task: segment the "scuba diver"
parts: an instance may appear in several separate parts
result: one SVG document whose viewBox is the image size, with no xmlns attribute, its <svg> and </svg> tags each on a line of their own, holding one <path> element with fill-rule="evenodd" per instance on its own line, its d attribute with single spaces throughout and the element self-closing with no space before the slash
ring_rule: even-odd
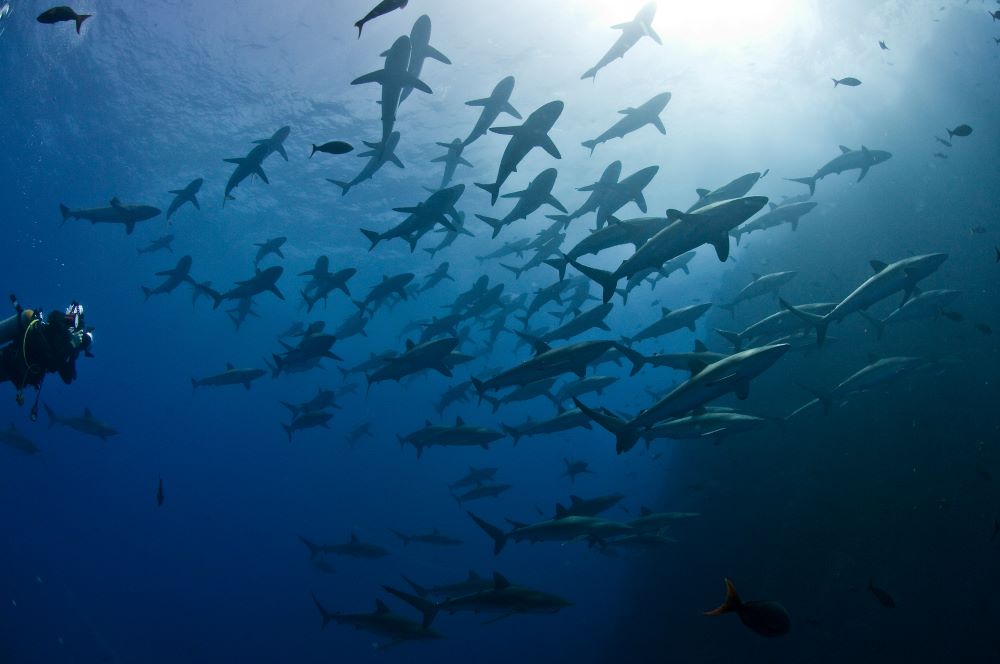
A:
<svg viewBox="0 0 1000 664">
<path fill-rule="evenodd" d="M 81 353 L 92 358 L 90 350 L 93 342 L 93 328 L 85 327 L 83 306 L 74 301 L 63 313 L 52 311 L 46 317 L 41 310 L 23 309 L 13 294 L 10 298 L 16 314 L 0 322 L 0 382 L 10 381 L 17 389 L 17 403 L 22 406 L 24 402 L 23 390 L 28 386 L 33 386 L 38 393 L 31 411 L 31 421 L 37 420 L 38 404 L 41 387 L 45 376 L 50 373 L 58 373 L 63 382 L 70 385 L 76 377 L 76 360 Z"/>
</svg>

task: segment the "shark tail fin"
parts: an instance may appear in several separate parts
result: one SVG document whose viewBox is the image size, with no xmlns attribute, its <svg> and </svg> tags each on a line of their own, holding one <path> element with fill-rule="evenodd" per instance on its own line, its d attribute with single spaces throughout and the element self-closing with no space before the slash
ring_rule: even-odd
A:
<svg viewBox="0 0 1000 664">
<path fill-rule="evenodd" d="M 59 207 L 62 218 L 62 223 L 65 223 L 72 216 L 71 211 L 65 204 L 60 203 Z"/>
<path fill-rule="evenodd" d="M 516 446 L 521 436 L 520 432 L 514 427 L 506 424 L 501 424 L 500 426 L 503 431 L 509 436 L 513 439 L 513 445 Z"/>
<path fill-rule="evenodd" d="M 839 83 L 838 79 L 832 78 L 834 88 L 838 87 Z"/>
<path fill-rule="evenodd" d="M 565 259 L 584 275 L 601 286 L 603 293 L 603 302 L 606 303 L 613 297 L 617 283 L 617 280 L 611 272 L 585 266 L 572 259 Z"/>
<path fill-rule="evenodd" d="M 46 413 L 48 420 L 49 428 L 52 428 L 55 424 L 59 423 L 59 417 L 45 402 L 41 402 Z"/>
<path fill-rule="evenodd" d="M 372 251 L 381 239 L 381 234 L 375 231 L 364 229 L 360 229 L 365 236 L 371 243 L 369 251 Z"/>
<path fill-rule="evenodd" d="M 808 392 L 821 403 L 824 415 L 828 415 L 832 409 L 833 403 L 833 395 L 829 392 L 808 386 L 798 382 L 799 387 Z"/>
<path fill-rule="evenodd" d="M 810 190 L 810 195 L 815 193 L 816 177 L 804 177 L 802 178 L 786 178 L 786 180 L 799 183 L 804 184 L 808 186 Z"/>
<path fill-rule="evenodd" d="M 734 586 L 730 580 L 726 577 L 725 581 L 726 589 L 726 595 L 723 603 L 715 609 L 703 613 L 707 616 L 716 616 L 736 611 L 742 606 L 742 602 L 736 591 Z"/>
<path fill-rule="evenodd" d="M 494 543 L 494 554 L 497 555 L 501 552 L 507 540 L 507 534 L 495 526 L 485 521 L 470 511 L 468 514 L 477 525 L 493 539 Z"/>
<path fill-rule="evenodd" d="M 433 602 L 423 597 L 410 594 L 386 585 L 383 585 L 384 590 L 389 593 L 418 610 L 423 615 L 422 625 L 424 629 L 429 628 L 438 612 L 438 606 Z"/>
<path fill-rule="evenodd" d="M 80 34 L 82 23 L 87 19 L 94 15 L 92 14 L 78 14 L 75 18 L 75 23 L 76 33 Z"/>
<path fill-rule="evenodd" d="M 321 552 L 321 547 L 315 543 L 300 535 L 298 535 L 299 540 L 309 549 L 310 555 L 310 559 L 315 559 Z"/>
<path fill-rule="evenodd" d="M 595 79 L 596 81 L 596 76 L 598 69 L 596 66 L 589 69 L 581 76 L 581 80 L 584 80 L 588 78 Z"/>
<path fill-rule="evenodd" d="M 629 347 L 628 346 L 620 345 L 617 349 L 632 363 L 633 367 L 630 376 L 635 376 L 646 365 L 648 360 L 645 356 Z"/>
<path fill-rule="evenodd" d="M 290 441 L 291 443 L 292 439 L 293 430 L 291 426 L 286 424 L 282 423 L 282 427 L 286 432 L 288 439 L 289 443 Z"/>
<path fill-rule="evenodd" d="M 390 528 L 389 530 L 402 541 L 403 545 L 406 546 L 410 543 L 411 539 L 410 537 L 403 533 L 394 529 Z M 401 440 L 401 445 L 403 444 Z"/>
<path fill-rule="evenodd" d="M 786 309 L 804 321 L 812 325 L 816 328 L 817 340 L 817 346 L 821 348 L 825 340 L 829 323 L 829 316 L 821 316 L 802 311 L 791 305 L 783 299 L 779 298 L 781 305 Z"/>
<path fill-rule="evenodd" d="M 504 226 L 505 225 L 502 220 L 490 217 L 484 215 L 476 214 L 476 217 L 488 225 L 492 228 L 492 238 L 496 238 Z"/>
<path fill-rule="evenodd" d="M 429 593 L 429 589 L 419 585 L 415 582 L 403 574 L 403 578 L 406 582 L 413 590 L 419 597 L 426 597 Z"/>
<path fill-rule="evenodd" d="M 496 202 L 499 195 L 499 190 L 500 186 L 499 182 L 490 184 L 475 183 L 477 187 L 478 187 L 488 192 L 491 196 L 491 205 L 495 205 Z"/>
<path fill-rule="evenodd" d="M 333 184 L 334 184 L 342 189 L 342 195 L 346 195 L 350 188 L 351 188 L 351 184 L 347 182 L 330 179 L 326 179 Z"/>
<path fill-rule="evenodd" d="M 738 352 L 742 350 L 742 344 L 743 340 L 740 334 L 736 332 L 724 330 L 717 328 L 713 328 L 716 333 L 724 338 L 733 345 L 734 352 Z"/>
<path fill-rule="evenodd" d="M 572 216 L 568 214 L 553 214 L 551 215 L 546 215 L 546 217 L 554 221 L 559 222 L 563 224 L 563 228 L 567 228 L 573 220 Z"/>
<path fill-rule="evenodd" d="M 599 142 L 595 139 L 590 140 L 582 141 L 582 145 L 590 150 L 591 156 Z"/>
<path fill-rule="evenodd" d="M 148 287 L 144 286 L 141 286 L 141 289 L 144 295 L 144 301 L 148 301 L 148 300 L 152 294 L 152 289 Z"/>
<path fill-rule="evenodd" d="M 547 259 L 542 262 L 554 268 L 558 271 L 560 281 L 562 281 L 565 277 L 566 266 L 569 264 L 566 258 L 555 258 L 553 259 Z"/>
<path fill-rule="evenodd" d="M 313 592 L 311 596 L 315 605 L 320 612 L 322 617 L 322 628 L 324 628 L 335 619 L 335 615 L 326 610 Z"/>
</svg>

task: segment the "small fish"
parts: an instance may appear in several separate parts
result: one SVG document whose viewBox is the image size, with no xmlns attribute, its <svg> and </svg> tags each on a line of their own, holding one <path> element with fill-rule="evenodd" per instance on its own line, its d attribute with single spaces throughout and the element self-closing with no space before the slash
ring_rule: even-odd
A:
<svg viewBox="0 0 1000 664">
<path fill-rule="evenodd" d="M 838 80 L 834 78 L 830 80 L 834 81 L 833 82 L 835 87 L 842 85 L 850 87 L 856 87 L 861 85 L 861 81 L 856 78 L 852 77 L 846 77 Z"/>
<path fill-rule="evenodd" d="M 933 153 L 933 157 L 945 160 L 949 159 L 948 158 L 948 156 L 940 152 L 935 152 L 937 153 Z"/>
<path fill-rule="evenodd" d="M 361 19 L 354 24 L 358 31 L 358 38 L 360 39 L 363 27 L 368 22 L 397 9 L 401 9 L 406 7 L 408 0 L 381 0 L 378 4 Z"/>
<path fill-rule="evenodd" d="M 969 125 L 965 124 L 961 124 L 953 129 L 946 130 L 949 135 L 949 138 L 956 136 L 961 137 L 966 137 L 972 134 L 973 129 Z"/>
<path fill-rule="evenodd" d="M 67 6 L 58 6 L 47 10 L 40 14 L 36 19 L 39 23 L 48 24 L 54 24 L 59 22 L 74 21 L 76 25 L 76 31 L 79 35 L 81 26 L 86 19 L 92 16 L 92 14 L 78 14 L 71 8 Z"/>
<path fill-rule="evenodd" d="M 896 606 L 895 602 L 891 595 L 886 591 L 875 586 L 874 587 L 873 580 L 869 579 L 868 589 L 876 598 L 883 607 L 890 608 L 895 608 Z"/>
<path fill-rule="evenodd" d="M 881 49 L 882 50 L 890 50 L 887 46 L 884 41 L 881 40 L 878 42 Z"/>
<path fill-rule="evenodd" d="M 705 616 L 717 616 L 726 613 L 735 612 L 745 626 L 761 636 L 770 637 L 782 636 L 790 631 L 790 616 L 782 605 L 773 601 L 759 601 L 743 602 L 738 595 L 732 582 L 727 578 L 725 582 L 726 588 L 726 596 L 722 605 L 710 611 L 704 612 Z"/>
<path fill-rule="evenodd" d="M 943 311 L 942 314 L 944 316 L 949 320 L 955 322 L 961 322 L 964 320 L 964 316 L 960 312 L 952 311 Z"/>
<path fill-rule="evenodd" d="M 992 328 L 988 324 L 982 323 L 977 323 L 974 327 L 983 334 L 988 336 L 992 334 Z"/>
<path fill-rule="evenodd" d="M 949 148 L 952 147 L 952 143 L 942 138 L 935 136 L 934 135 L 935 140 Z"/>
<path fill-rule="evenodd" d="M 157 493 L 156 494 L 157 507 L 162 507 L 164 503 L 165 499 L 164 491 L 163 486 L 162 477 L 159 478 Z"/>
<path fill-rule="evenodd" d="M 344 154 L 351 152 L 354 149 L 352 145 L 348 143 L 340 141 L 331 141 L 320 145 L 312 144 L 311 158 L 317 151 L 335 155 Z"/>
<path fill-rule="evenodd" d="M 981 225 L 970 228 L 970 234 L 976 235 L 977 234 L 985 234 L 989 230 L 984 226 Z"/>
<path fill-rule="evenodd" d="M 1000 38 L 994 38 L 995 44 L 1000 45 Z"/>
<path fill-rule="evenodd" d="M 992 18 L 994 22 L 995 22 L 1000 19 L 1000 10 L 995 10 L 997 11 L 988 11 L 988 13 Z"/>
</svg>

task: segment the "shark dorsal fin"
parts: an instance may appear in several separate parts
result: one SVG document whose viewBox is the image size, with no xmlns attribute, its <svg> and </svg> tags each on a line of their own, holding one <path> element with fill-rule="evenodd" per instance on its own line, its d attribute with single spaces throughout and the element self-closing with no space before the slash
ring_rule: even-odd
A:
<svg viewBox="0 0 1000 664">
<path fill-rule="evenodd" d="M 90 411 L 89 407 L 85 407 L 83 413 L 84 417 L 89 419 L 93 417 L 92 414 L 91 409 Z"/>
<path fill-rule="evenodd" d="M 846 154 L 851 152 L 852 150 L 848 147 L 840 144 L 839 149 L 841 150 L 842 154 Z"/>
<path fill-rule="evenodd" d="M 568 511 L 561 503 L 556 503 L 555 508 L 555 518 L 560 519 L 564 518 L 568 515 Z"/>
<path fill-rule="evenodd" d="M 494 572 L 493 577 L 494 585 L 497 590 L 503 590 L 511 585 L 507 579 L 504 576 L 497 572 Z"/>
<path fill-rule="evenodd" d="M 230 362 L 227 362 L 225 366 L 227 371 L 231 371 L 234 369 L 234 365 Z"/>
<path fill-rule="evenodd" d="M 471 580 L 478 580 L 481 578 L 475 571 L 470 569 L 468 573 L 468 579 Z"/>
<path fill-rule="evenodd" d="M 574 495 L 570 495 L 571 502 L 575 505 L 581 503 L 582 499 L 578 496 Z"/>
<path fill-rule="evenodd" d="M 702 188 L 697 188 L 696 192 L 699 197 L 699 198 L 703 198 L 707 196 L 710 192 L 710 190 Z"/>
<path fill-rule="evenodd" d="M 461 416 L 456 416 L 456 426 L 463 426 L 466 424 Z"/>
<path fill-rule="evenodd" d="M 875 274 L 882 272 L 888 265 L 884 262 L 876 260 L 871 260 L 870 264 Z"/>
<path fill-rule="evenodd" d="M 425 419 L 425 427 L 431 427 L 432 425 L 431 421 L 429 419 Z"/>
<path fill-rule="evenodd" d="M 415 346 L 415 344 L 412 340 L 408 339 L 407 338 L 406 345 L 406 350 L 408 351 L 412 350 Z"/>
<path fill-rule="evenodd" d="M 708 352 L 708 348 L 703 342 L 699 340 L 695 340 L 694 345 L 694 351 L 699 353 Z"/>
<path fill-rule="evenodd" d="M 386 604 L 381 600 L 376 599 L 376 613 L 381 614 L 386 614 L 390 613 L 390 610 Z"/>
<path fill-rule="evenodd" d="M 753 282 L 754 281 L 760 280 L 761 276 L 759 273 L 752 273 Z"/>
<path fill-rule="evenodd" d="M 671 312 L 670 308 L 665 307 L 661 307 L 661 314 L 662 316 L 666 316 L 670 314 Z"/>
<path fill-rule="evenodd" d="M 350 542 L 355 544 L 359 542 L 359 539 L 356 533 L 352 532 L 350 538 Z"/>
<path fill-rule="evenodd" d="M 640 514 L 643 516 L 647 516 L 651 514 L 652 514 L 652 510 L 646 506 L 641 506 L 640 510 Z"/>
</svg>

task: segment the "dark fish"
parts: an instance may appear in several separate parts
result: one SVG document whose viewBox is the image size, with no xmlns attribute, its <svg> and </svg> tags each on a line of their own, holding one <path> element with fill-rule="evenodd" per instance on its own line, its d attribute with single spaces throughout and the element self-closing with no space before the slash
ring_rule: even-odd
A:
<svg viewBox="0 0 1000 664">
<path fill-rule="evenodd" d="M 370 21 L 394 10 L 404 8 L 407 4 L 408 0 L 381 0 L 378 4 L 361 19 L 354 24 L 358 29 L 358 38 L 360 39 L 363 27 L 366 23 Z"/>
<path fill-rule="evenodd" d="M 970 228 L 970 234 L 985 234 L 989 230 L 984 226 L 980 225 L 975 227 Z"/>
<path fill-rule="evenodd" d="M 942 138 L 935 136 L 934 135 L 935 140 L 949 148 L 952 147 L 952 143 Z"/>
<path fill-rule="evenodd" d="M 988 324 L 982 323 L 977 323 L 974 327 L 984 335 L 992 335 L 992 328 Z"/>
<path fill-rule="evenodd" d="M 947 160 L 948 156 L 942 153 L 938 152 L 937 152 L 932 155 L 936 158 Z"/>
<path fill-rule="evenodd" d="M 1000 19 L 1000 10 L 997 10 L 992 12 L 988 11 L 988 13 L 992 18 L 994 22 L 995 22 Z"/>
<path fill-rule="evenodd" d="M 962 124 L 953 129 L 948 129 L 949 139 L 955 136 L 962 137 L 966 137 L 970 135 L 973 130 L 968 124 Z"/>
<path fill-rule="evenodd" d="M 725 581 L 726 587 L 726 596 L 722 605 L 715 609 L 704 613 L 707 616 L 717 616 L 726 613 L 735 612 L 745 626 L 761 636 L 770 637 L 782 636 L 790 631 L 790 617 L 786 609 L 779 603 L 772 601 L 761 601 L 743 602 L 738 595 L 731 581 L 727 577 Z"/>
<path fill-rule="evenodd" d="M 37 17 L 37 22 L 45 24 L 54 24 L 59 22 L 74 21 L 76 25 L 76 32 L 80 35 L 80 29 L 83 22 L 93 14 L 78 14 L 71 8 L 67 6 L 58 6 L 47 10 L 42 13 Z"/>
<path fill-rule="evenodd" d="M 872 580 L 870 579 L 868 586 L 868 590 L 872 593 L 883 607 L 890 608 L 895 608 L 896 606 L 895 602 L 891 595 L 886 591 L 875 586 L 874 585 Z"/>
<path fill-rule="evenodd" d="M 886 46 L 885 42 L 880 40 L 879 43 L 880 48 L 883 50 L 891 50 Z"/>
<path fill-rule="evenodd" d="M 842 85 L 850 87 L 856 87 L 861 85 L 861 81 L 856 78 L 852 77 L 846 77 L 841 79 L 831 79 L 833 82 L 835 87 Z"/>
<path fill-rule="evenodd" d="M 162 477 L 159 478 L 158 487 L 156 495 L 157 506 L 162 507 L 164 503 L 165 497 L 163 487 Z"/>
<path fill-rule="evenodd" d="M 956 322 L 961 322 L 964 320 L 964 316 L 960 312 L 952 311 L 946 311 L 941 313 L 949 320 Z"/>
<path fill-rule="evenodd" d="M 320 145 L 312 144 L 311 158 L 317 151 L 336 155 L 349 153 L 354 149 L 353 146 L 345 142 L 339 141 L 331 141 Z"/>
</svg>

